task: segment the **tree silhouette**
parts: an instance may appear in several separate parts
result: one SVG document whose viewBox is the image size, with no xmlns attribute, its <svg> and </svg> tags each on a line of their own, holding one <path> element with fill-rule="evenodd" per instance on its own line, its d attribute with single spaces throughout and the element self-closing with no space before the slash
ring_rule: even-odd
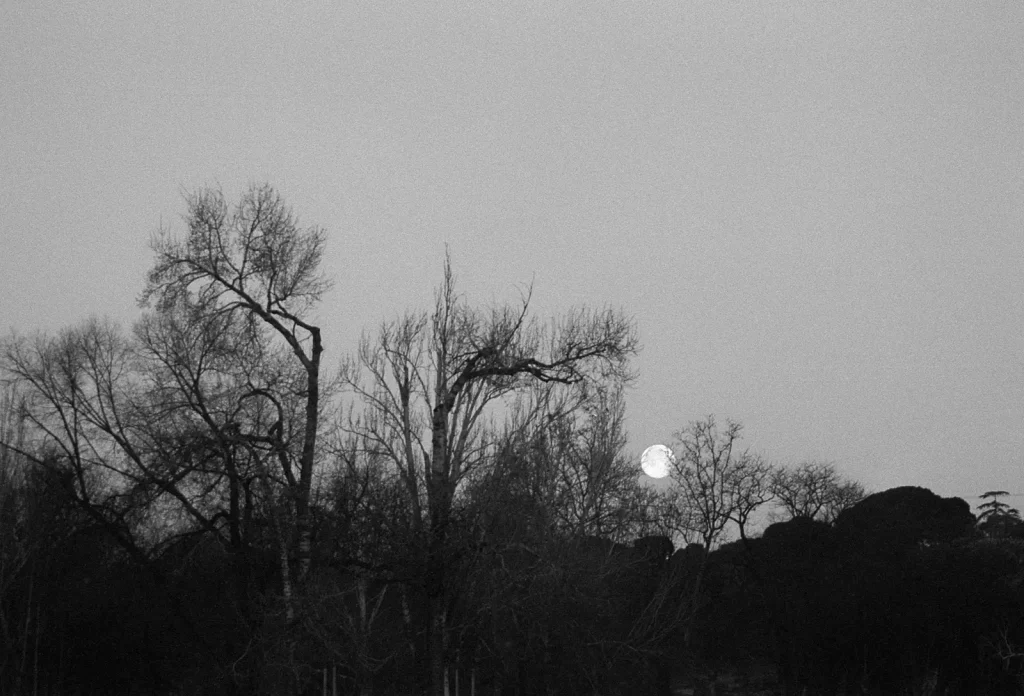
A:
<svg viewBox="0 0 1024 696">
<path fill-rule="evenodd" d="M 999 500 L 1000 497 L 1009 496 L 1008 491 L 988 491 L 979 496 L 983 500 L 988 501 L 978 505 L 979 512 L 978 517 L 978 529 L 988 536 L 1006 536 L 1012 533 L 1014 529 L 1019 527 L 1022 521 L 1019 510 Z"/>
<path fill-rule="evenodd" d="M 843 511 L 851 507 L 864 498 L 866 494 L 863 486 L 840 476 L 834 465 L 828 463 L 811 461 L 802 463 L 794 468 L 779 468 L 773 473 L 771 489 L 778 507 L 783 510 L 788 518 L 805 517 L 832 524 Z"/>
<path fill-rule="evenodd" d="M 298 579 L 304 580 L 310 568 L 311 538 L 310 498 L 317 447 L 321 401 L 320 365 L 323 348 L 320 328 L 309 321 L 307 316 L 331 284 L 319 270 L 327 234 L 319 227 L 302 228 L 293 213 L 270 186 L 250 187 L 237 205 L 230 209 L 220 191 L 204 189 L 188 198 L 187 233 L 181 240 L 165 230 L 152 241 L 157 261 L 149 274 L 142 300 L 164 311 L 182 305 L 199 320 L 224 315 L 235 317 L 245 325 L 248 342 L 254 350 L 273 351 L 272 341 L 279 340 L 305 373 L 302 385 L 280 385 L 301 397 L 303 415 L 295 434 L 299 447 L 290 446 L 291 433 L 284 433 L 283 394 L 257 384 L 247 396 L 267 399 L 280 414 L 277 426 L 262 434 L 281 468 L 288 494 L 285 498 L 294 517 Z"/>
<path fill-rule="evenodd" d="M 448 620 L 459 590 L 454 580 L 467 556 L 454 545 L 461 537 L 453 532 L 459 520 L 453 516 L 458 491 L 490 460 L 496 431 L 487 424 L 507 407 L 535 399 L 522 413 L 520 430 L 540 418 L 551 420 L 582 405 L 598 383 L 630 380 L 628 361 L 638 348 L 634 325 L 618 311 L 574 309 L 546 325 L 528 317 L 529 292 L 518 305 L 507 304 L 486 310 L 472 308 L 458 293 L 448 257 L 432 313 L 412 313 L 383 325 L 376 339 L 364 338 L 357 356 L 342 369 L 342 382 L 355 399 L 353 415 L 343 427 L 360 440 L 361 450 L 389 461 L 406 492 L 411 537 L 418 539 L 427 614 L 425 660 L 432 694 L 443 694 L 453 632 Z"/>
</svg>

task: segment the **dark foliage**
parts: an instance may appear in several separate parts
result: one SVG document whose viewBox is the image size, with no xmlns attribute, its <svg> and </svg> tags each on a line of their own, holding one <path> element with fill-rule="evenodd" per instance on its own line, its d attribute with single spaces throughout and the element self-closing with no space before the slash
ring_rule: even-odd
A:
<svg viewBox="0 0 1024 696">
<path fill-rule="evenodd" d="M 970 694 L 975 693 L 1020 693 L 1022 668 L 1024 546 L 1016 539 L 986 539 L 974 535 L 968 505 L 960 499 L 944 499 L 923 488 L 904 487 L 875 494 L 841 515 L 834 527 L 804 517 L 773 525 L 748 545 L 730 544 L 710 555 L 708 579 L 710 601 L 702 613 L 702 652 L 721 670 L 750 669 L 751 665 L 771 663 L 784 693 Z"/>
</svg>

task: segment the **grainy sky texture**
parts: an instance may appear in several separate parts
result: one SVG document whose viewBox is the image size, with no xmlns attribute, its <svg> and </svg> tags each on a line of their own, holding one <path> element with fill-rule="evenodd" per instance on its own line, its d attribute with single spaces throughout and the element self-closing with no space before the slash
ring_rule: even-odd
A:
<svg viewBox="0 0 1024 696">
<path fill-rule="evenodd" d="M 96 313 L 129 323 L 139 315 L 134 303 L 150 261 L 148 238 L 162 223 L 181 230 L 182 191 L 218 184 L 233 201 L 249 181 L 274 184 L 304 221 L 330 230 L 328 271 L 337 280 L 320 316 L 334 359 L 353 348 L 361 332 L 409 307 L 428 307 L 448 243 L 465 294 L 483 303 L 513 298 L 532 281 L 536 310 L 544 315 L 581 303 L 619 306 L 637 317 L 644 349 L 636 364 L 642 377 L 628 398 L 631 447 L 636 453 L 707 413 L 743 422 L 746 444 L 777 462 L 828 459 L 871 489 L 917 483 L 946 495 L 972 496 L 994 487 L 1024 494 L 1024 5 L 1019 0 L 946 2 L 666 2 L 271 3 L 5 2 L 0 5 L 0 327 L 26 333 L 58 329 Z"/>
</svg>

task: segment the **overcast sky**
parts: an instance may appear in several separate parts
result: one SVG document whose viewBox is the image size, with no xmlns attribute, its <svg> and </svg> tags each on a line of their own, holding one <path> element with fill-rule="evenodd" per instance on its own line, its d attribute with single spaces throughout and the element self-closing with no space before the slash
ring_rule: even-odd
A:
<svg viewBox="0 0 1024 696">
<path fill-rule="evenodd" d="M 251 3 L 0 2 L 0 329 L 52 331 L 97 314 L 130 324 L 151 257 L 147 240 L 162 223 L 181 230 L 182 192 L 213 184 L 235 200 L 248 182 L 270 182 L 304 221 L 329 230 L 328 272 L 337 280 L 320 316 L 332 359 L 352 350 L 361 332 L 410 307 L 428 307 L 448 243 L 464 293 L 482 303 L 512 298 L 532 281 L 536 311 L 544 316 L 580 303 L 620 307 L 637 319 L 644 349 L 636 363 L 641 377 L 628 399 L 631 449 L 637 452 L 707 413 L 743 422 L 746 444 L 778 463 L 828 459 L 873 491 L 908 483 L 967 498 L 993 488 L 1024 494 L 1024 7 L 1020 0 L 945 2 L 686 2 Z"/>
</svg>

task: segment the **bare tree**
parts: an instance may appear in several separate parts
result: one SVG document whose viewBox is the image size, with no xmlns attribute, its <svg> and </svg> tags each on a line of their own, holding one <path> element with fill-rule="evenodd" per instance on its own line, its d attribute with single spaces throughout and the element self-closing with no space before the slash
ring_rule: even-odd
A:
<svg viewBox="0 0 1024 696">
<path fill-rule="evenodd" d="M 739 451 L 737 445 L 742 428 L 740 424 L 728 421 L 723 431 L 719 429 L 713 416 L 708 416 L 676 434 L 677 444 L 674 463 L 670 474 L 672 485 L 668 497 L 672 504 L 675 531 L 685 540 L 698 540 L 709 552 L 726 537 L 731 522 L 739 527 L 740 534 L 744 536 L 751 514 L 771 499 L 770 485 L 770 466 L 759 456 L 748 451 Z"/>
<path fill-rule="evenodd" d="M 236 555 L 250 548 L 255 528 L 266 521 L 277 549 L 286 617 L 294 619 L 293 584 L 290 563 L 295 510 L 290 501 L 291 442 L 302 438 L 305 374 L 288 359 L 289 353 L 277 346 L 241 312 L 212 312 L 184 296 L 148 314 L 135 328 L 139 375 L 147 386 L 136 402 L 145 421 L 144 434 L 157 446 L 145 477 L 164 489 L 181 488 L 184 496 L 203 509 L 205 529 L 219 534 L 226 526 L 226 537 L 220 541 Z"/>
<path fill-rule="evenodd" d="M 14 338 L 5 343 L 4 368 L 23 391 L 21 407 L 30 441 L 21 451 L 42 466 L 69 472 L 75 499 L 95 517 L 120 526 L 122 542 L 142 553 L 170 540 L 176 533 L 200 530 L 218 538 L 226 547 L 237 550 L 245 547 L 260 493 L 255 487 L 277 440 L 263 435 L 281 413 L 253 395 L 276 381 L 265 363 L 235 349 L 240 337 L 225 315 L 215 315 L 200 323 L 169 309 L 140 321 L 134 338 L 123 335 L 114 325 L 93 320 L 66 330 L 56 337 Z"/>
<path fill-rule="evenodd" d="M 771 487 L 778 506 L 782 509 L 788 518 L 805 517 L 832 524 L 841 513 L 863 499 L 866 494 L 864 488 L 858 483 L 844 479 L 833 464 L 809 460 L 793 468 L 781 468 L 776 470 L 772 478 Z"/>
<path fill-rule="evenodd" d="M 138 421 L 133 417 L 129 393 L 133 356 L 129 345 L 113 324 L 92 320 L 78 327 L 63 330 L 57 337 L 38 336 L 33 340 L 15 336 L 4 344 L 3 369 L 20 394 L 19 414 L 26 427 L 24 447 L 16 450 L 30 461 L 63 476 L 69 494 L 91 519 L 109 532 L 135 559 L 145 563 L 146 553 L 130 524 L 151 500 L 152 491 L 136 476 L 129 462 L 148 464 L 133 435 Z M 175 490 L 191 513 L 203 516 L 179 490 Z"/>
<path fill-rule="evenodd" d="M 494 485 L 498 485 L 510 466 L 520 471 L 529 470 L 533 481 L 529 493 L 547 512 L 553 532 L 566 537 L 594 536 L 628 544 L 640 537 L 662 531 L 657 522 L 656 491 L 639 482 L 635 460 L 625 452 L 626 443 L 624 390 L 620 384 L 588 390 L 587 399 L 569 404 L 563 399 L 553 402 L 548 393 L 545 403 L 533 402 L 508 421 L 500 441 L 502 456 L 495 458 L 489 470 Z"/>
<path fill-rule="evenodd" d="M 759 455 L 747 453 L 738 463 L 727 484 L 733 503 L 732 521 L 736 524 L 741 540 L 746 544 L 748 539 L 747 534 L 752 515 L 763 506 L 773 500 L 774 496 L 771 486 L 771 481 L 774 470 L 772 466 Z"/>
<path fill-rule="evenodd" d="M 184 301 L 198 316 L 237 315 L 248 325 L 248 333 L 254 342 L 280 342 L 304 372 L 304 384 L 297 390 L 304 407 L 297 448 L 283 431 L 284 422 L 276 424 L 266 435 L 283 475 L 296 531 L 298 578 L 302 582 L 310 568 L 311 540 L 310 498 L 317 448 L 321 402 L 320 366 L 323 349 L 320 328 L 309 321 L 309 315 L 330 285 L 319 269 L 327 235 L 318 227 L 303 228 L 277 193 L 268 186 L 251 187 L 236 206 L 230 209 L 220 191 L 205 190 L 188 197 L 187 234 L 180 240 L 165 230 L 152 241 L 157 260 L 149 275 L 143 301 L 162 311 Z M 252 389 L 251 397 L 267 399 L 281 412 L 284 395 L 265 388 Z"/>
<path fill-rule="evenodd" d="M 634 324 L 615 311 L 573 310 L 546 326 L 528 317 L 529 293 L 518 306 L 505 304 L 486 310 L 471 308 L 457 292 L 448 258 L 431 314 L 411 314 L 384 325 L 376 339 L 364 338 L 357 356 L 342 370 L 342 380 L 361 406 L 346 428 L 362 437 L 366 449 L 386 456 L 402 480 L 410 510 L 411 531 L 425 536 L 423 563 L 428 610 L 428 661 L 432 693 L 443 693 L 450 630 L 447 621 L 453 593 L 448 545 L 453 508 L 460 484 L 486 461 L 492 440 L 487 424 L 501 413 L 501 406 L 533 384 L 572 387 L 577 395 L 601 380 L 629 379 L 628 360 L 638 350 Z"/>
<path fill-rule="evenodd" d="M 569 421 L 570 438 L 567 449 L 551 467 L 558 475 L 558 497 L 553 506 L 554 512 L 561 517 L 565 529 L 575 536 L 591 535 L 627 543 L 652 532 L 653 522 L 650 518 L 654 500 L 652 489 L 639 483 L 635 462 L 626 454 L 625 407 L 624 395 L 621 386 L 610 389 L 598 389 L 581 408 L 564 416 L 562 420 Z"/>
<path fill-rule="evenodd" d="M 677 534 L 687 541 L 699 540 L 705 551 L 693 582 L 689 613 L 684 632 L 684 641 L 689 645 L 693 623 L 700 600 L 708 553 L 727 537 L 729 524 L 737 524 L 742 539 L 746 542 L 746 528 L 752 514 L 770 498 L 770 466 L 759 456 L 738 448 L 742 425 L 728 420 L 724 429 L 719 430 L 714 416 L 708 415 L 705 419 L 691 423 L 688 428 L 676 434 L 675 460 L 670 474 L 672 486 L 666 494 L 666 514 Z"/>
<path fill-rule="evenodd" d="M 252 531 L 266 519 L 280 550 L 282 588 L 288 617 L 293 617 L 291 558 L 297 558 L 298 581 L 304 579 L 310 560 L 310 497 L 323 390 L 319 375 L 322 347 L 317 327 L 303 319 L 327 286 L 317 270 L 325 237 L 320 229 L 302 230 L 276 194 L 267 187 L 251 189 L 230 213 L 219 192 L 202 192 L 188 199 L 188 235 L 180 242 L 165 232 L 152 242 L 158 256 L 143 297 L 151 310 L 127 337 L 111 323 L 92 320 L 52 337 L 13 337 L 4 343 L 3 369 L 21 390 L 31 451 L 52 453 L 36 462 L 70 472 L 69 484 L 78 504 L 143 565 L 157 546 L 180 534 L 206 533 L 236 552 L 249 546 Z"/>
</svg>

